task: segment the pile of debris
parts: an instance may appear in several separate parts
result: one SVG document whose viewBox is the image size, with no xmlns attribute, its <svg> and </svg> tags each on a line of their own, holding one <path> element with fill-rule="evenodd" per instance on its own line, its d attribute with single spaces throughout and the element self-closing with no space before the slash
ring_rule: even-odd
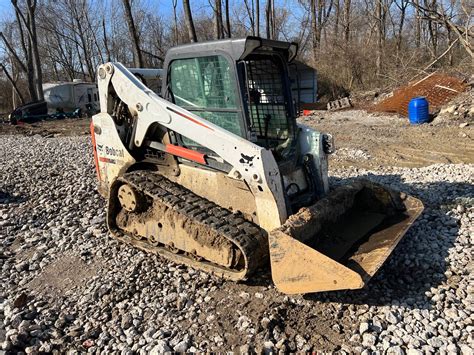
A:
<svg viewBox="0 0 474 355">
<path fill-rule="evenodd" d="M 411 99 L 422 96 L 428 100 L 430 107 L 430 113 L 434 113 L 440 108 L 458 95 L 466 90 L 467 85 L 461 80 L 455 77 L 439 74 L 432 73 L 423 79 L 395 90 L 391 96 L 379 102 L 372 107 L 370 111 L 397 113 L 404 116 L 408 116 L 408 105 Z"/>
<path fill-rule="evenodd" d="M 461 94 L 445 105 L 440 109 L 434 121 L 436 123 L 446 123 L 455 121 L 461 124 L 461 125 L 465 125 L 474 123 L 474 91 L 472 86 L 470 90 Z"/>
</svg>

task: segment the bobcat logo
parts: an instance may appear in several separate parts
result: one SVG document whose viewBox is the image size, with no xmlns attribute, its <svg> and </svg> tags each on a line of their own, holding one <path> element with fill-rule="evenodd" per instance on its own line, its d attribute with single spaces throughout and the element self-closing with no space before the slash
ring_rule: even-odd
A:
<svg viewBox="0 0 474 355">
<path fill-rule="evenodd" d="M 239 161 L 240 163 L 245 164 L 251 167 L 253 166 L 253 160 L 255 156 L 249 157 L 251 156 L 247 156 L 241 153 L 241 157 L 242 157 Z"/>
</svg>

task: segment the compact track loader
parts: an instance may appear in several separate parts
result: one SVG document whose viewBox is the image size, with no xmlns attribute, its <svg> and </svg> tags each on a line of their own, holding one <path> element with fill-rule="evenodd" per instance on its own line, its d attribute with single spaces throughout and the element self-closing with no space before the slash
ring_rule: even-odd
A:
<svg viewBox="0 0 474 355">
<path fill-rule="evenodd" d="M 119 63 L 106 63 L 97 69 L 101 112 L 93 117 L 91 128 L 99 190 L 108 200 L 107 224 L 114 237 L 144 250 L 157 253 L 171 260 L 233 280 L 245 279 L 260 267 L 270 264 L 273 280 L 279 290 L 289 294 L 360 288 L 374 275 L 423 209 L 421 202 L 414 198 L 367 181 L 357 181 L 329 192 L 327 158 L 334 148 L 331 136 L 297 124 L 295 104 L 292 100 L 288 67 L 298 51 L 295 44 L 249 37 L 179 46 L 168 51 L 163 69 L 128 69 Z M 161 96 L 151 90 L 146 82 L 161 77 Z"/>
</svg>

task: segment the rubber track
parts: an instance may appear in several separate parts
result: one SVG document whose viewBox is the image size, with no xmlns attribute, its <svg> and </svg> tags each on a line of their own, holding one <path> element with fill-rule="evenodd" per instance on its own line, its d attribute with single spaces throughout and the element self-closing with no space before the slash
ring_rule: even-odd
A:
<svg viewBox="0 0 474 355">
<path fill-rule="evenodd" d="M 244 219 L 241 214 L 236 214 L 202 197 L 154 172 L 148 171 L 135 171 L 125 174 L 119 178 L 115 184 L 127 183 L 138 191 L 152 199 L 156 203 L 164 204 L 187 218 L 194 219 L 193 223 L 198 223 L 217 232 L 230 241 L 243 253 L 246 266 L 241 270 L 230 269 L 207 261 L 199 261 L 183 253 L 176 254 L 163 247 L 151 245 L 147 240 L 136 240 L 117 227 L 115 222 L 117 214 L 121 207 L 114 208 L 116 213 L 109 213 L 108 218 L 109 227 L 114 237 L 143 250 L 159 254 L 173 261 L 206 271 L 221 277 L 233 280 L 240 280 L 245 279 L 259 267 L 268 262 L 268 237 L 266 232 L 257 225 Z M 112 200 L 117 196 L 110 196 L 109 206 L 118 206 L 118 202 Z"/>
</svg>

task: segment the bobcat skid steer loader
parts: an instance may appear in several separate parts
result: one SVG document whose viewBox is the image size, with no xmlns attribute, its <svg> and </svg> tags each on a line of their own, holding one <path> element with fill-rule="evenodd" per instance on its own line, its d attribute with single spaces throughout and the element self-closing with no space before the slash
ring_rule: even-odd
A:
<svg viewBox="0 0 474 355">
<path fill-rule="evenodd" d="M 260 267 L 270 264 L 273 281 L 280 291 L 288 294 L 362 288 L 381 266 L 422 210 L 422 203 L 414 198 L 367 181 L 357 181 L 328 192 L 327 156 L 333 151 L 332 137 L 298 124 L 291 94 L 288 66 L 296 55 L 297 45 L 290 43 L 249 37 L 178 46 L 168 51 L 163 69 L 128 69 L 119 63 L 107 63 L 98 67 L 98 83 L 100 98 L 100 113 L 92 117 L 91 130 L 100 193 L 108 199 L 107 224 L 114 237 L 147 251 L 157 253 L 171 260 L 233 280 L 246 279 Z M 161 96 L 147 87 L 147 81 L 157 77 L 162 79 Z"/>
</svg>

